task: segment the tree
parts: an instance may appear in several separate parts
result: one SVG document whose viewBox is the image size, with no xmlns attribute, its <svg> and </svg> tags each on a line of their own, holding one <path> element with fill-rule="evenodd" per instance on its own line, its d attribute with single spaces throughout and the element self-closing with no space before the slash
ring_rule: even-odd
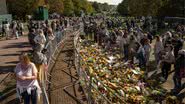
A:
<svg viewBox="0 0 185 104">
<path fill-rule="evenodd" d="M 52 13 L 56 13 L 63 14 L 64 10 L 64 7 L 63 0 L 48 0 L 49 8 L 49 12 Z"/>
<path fill-rule="evenodd" d="M 14 16 L 17 15 L 15 16 L 23 19 L 25 19 L 26 15 L 30 15 L 34 13 L 32 12 L 36 9 L 37 5 L 38 7 L 37 2 L 34 1 L 36 0 L 7 0 L 7 2 L 9 13 L 10 13 Z"/>
<path fill-rule="evenodd" d="M 117 10 L 119 14 L 124 15 L 129 14 L 131 16 L 157 16 L 161 17 L 168 16 L 183 16 L 184 12 L 184 2 L 185 4 L 184 0 L 124 0 L 118 5 Z"/>
<path fill-rule="evenodd" d="M 100 13 L 102 11 L 99 3 L 95 2 L 93 2 L 92 5 L 94 9 L 97 13 Z"/>
<path fill-rule="evenodd" d="M 64 0 L 64 15 L 67 16 L 72 16 L 74 12 L 74 6 L 72 0 Z"/>
<path fill-rule="evenodd" d="M 118 13 L 120 13 L 122 15 L 128 15 L 129 13 L 129 0 L 124 0 L 118 5 L 117 9 Z"/>
<path fill-rule="evenodd" d="M 185 17 L 184 9 L 185 5 L 185 1 L 183 0 L 164 0 L 163 3 L 163 4 L 159 10 L 158 11 L 158 16 L 162 17 L 166 16 L 177 17 Z"/>
<path fill-rule="evenodd" d="M 94 8 L 93 8 L 91 3 L 88 2 L 87 4 L 86 13 L 90 14 L 93 13 L 94 13 Z"/>
</svg>

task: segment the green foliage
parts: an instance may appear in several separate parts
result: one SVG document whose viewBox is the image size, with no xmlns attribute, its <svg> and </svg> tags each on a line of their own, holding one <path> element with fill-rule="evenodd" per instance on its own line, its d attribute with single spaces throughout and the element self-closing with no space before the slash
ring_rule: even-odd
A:
<svg viewBox="0 0 185 104">
<path fill-rule="evenodd" d="M 96 2 L 93 2 L 92 5 L 96 12 L 99 13 L 101 12 L 101 8 L 100 3 Z"/>
<path fill-rule="evenodd" d="M 124 0 L 118 5 L 117 10 L 121 15 L 128 15 L 129 9 L 128 11 L 129 7 L 128 6 L 129 0 Z"/>
<path fill-rule="evenodd" d="M 117 10 L 121 15 L 140 16 L 184 16 L 182 15 L 183 13 L 183 7 L 185 4 L 182 3 L 185 3 L 183 0 L 177 0 L 179 1 L 175 0 L 124 0 L 118 5 Z"/>
<path fill-rule="evenodd" d="M 96 2 L 92 2 L 92 5 L 96 13 L 109 12 L 109 13 L 114 11 L 112 11 L 114 7 L 113 5 L 109 5 L 106 3 L 102 3 L 104 4 Z"/>
<path fill-rule="evenodd" d="M 72 0 L 64 0 L 64 15 L 67 16 L 72 16 L 74 12 L 74 6 Z"/>
<path fill-rule="evenodd" d="M 36 4 L 35 0 L 7 0 L 9 11 L 11 14 L 15 15 L 20 18 L 25 18 L 26 15 L 30 14 L 34 13 L 32 12 L 36 9 L 36 5 L 35 2 Z"/>
<path fill-rule="evenodd" d="M 30 15 L 34 14 L 34 12 L 37 8 L 39 6 L 44 6 L 48 7 L 49 11 L 49 13 L 58 13 L 67 16 L 71 16 L 75 15 L 77 16 L 81 16 L 82 13 L 89 14 L 91 14 L 95 12 L 98 13 L 107 12 L 111 12 L 112 7 L 106 3 L 100 4 L 102 3 L 93 2 L 89 2 L 86 0 L 7 0 L 8 2 L 7 1 L 9 12 L 10 14 L 14 14 L 12 15 L 20 18 L 24 18 L 27 16 L 25 15 Z"/>
<path fill-rule="evenodd" d="M 48 0 L 49 8 L 49 12 L 52 13 L 57 13 L 62 14 L 64 11 L 64 7 L 63 0 Z"/>
</svg>

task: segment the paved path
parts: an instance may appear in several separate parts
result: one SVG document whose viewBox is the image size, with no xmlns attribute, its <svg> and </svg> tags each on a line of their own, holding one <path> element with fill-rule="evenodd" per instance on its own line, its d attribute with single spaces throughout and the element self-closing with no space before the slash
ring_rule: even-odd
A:
<svg viewBox="0 0 185 104">
<path fill-rule="evenodd" d="M 30 46 L 28 42 L 28 40 L 26 36 L 23 36 L 16 40 L 17 39 L 5 40 L 1 40 L 0 43 L 0 83 L 0 92 L 5 90 L 7 87 L 8 86 L 14 86 L 15 82 L 15 79 L 13 75 L 12 74 L 13 70 L 18 62 L 19 62 L 19 58 L 18 60 L 19 55 L 23 52 L 27 52 L 27 51 L 31 50 Z M 16 104 L 15 101 L 16 101 L 15 97 L 16 99 L 15 93 L 15 89 L 10 89 L 12 90 L 8 91 L 7 98 L 1 102 L 0 103 L 3 104 Z"/>
<path fill-rule="evenodd" d="M 51 73 L 50 73 L 52 77 L 51 78 L 51 83 L 49 91 L 49 93 L 51 104 L 76 104 L 76 101 L 73 99 L 63 90 L 65 86 L 67 86 L 71 84 L 76 79 L 71 79 L 73 78 L 66 73 L 68 73 L 74 76 L 76 75 L 76 72 L 74 68 L 74 59 L 73 42 L 73 36 L 68 36 L 72 38 L 70 38 L 66 40 L 64 40 L 64 47 L 62 47 L 61 53 L 59 55 L 53 69 L 52 69 Z M 75 95 L 79 97 L 81 95 L 78 91 L 79 87 L 78 85 L 76 86 L 70 87 L 66 89 L 68 92 L 75 96 Z"/>
<path fill-rule="evenodd" d="M 0 41 L 0 58 L 1 56 L 0 65 L 0 72 L 7 72 L 12 71 L 11 69 L 17 64 L 18 60 L 18 56 L 19 56 L 21 52 L 26 52 L 31 49 L 29 44 L 28 41 L 27 37 L 25 36 L 26 37 L 22 37 L 16 40 L 15 39 L 13 40 L 8 40 Z"/>
<path fill-rule="evenodd" d="M 6 40 L 0 41 L 0 83 L 3 78 L 4 77 L 6 76 L 8 72 L 12 72 L 15 66 L 18 63 L 19 59 L 18 61 L 18 56 L 19 56 L 21 52 L 25 52 L 31 49 L 29 45 L 27 37 L 22 37 L 16 40 L 15 39 L 11 40 Z"/>
</svg>

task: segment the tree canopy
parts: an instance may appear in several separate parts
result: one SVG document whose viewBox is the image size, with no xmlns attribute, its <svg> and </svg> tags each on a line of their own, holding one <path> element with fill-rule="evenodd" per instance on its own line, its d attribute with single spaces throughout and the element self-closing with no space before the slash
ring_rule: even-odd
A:
<svg viewBox="0 0 185 104">
<path fill-rule="evenodd" d="M 24 18 L 26 15 L 30 15 L 34 14 L 34 12 L 38 7 L 39 6 L 46 6 L 49 10 L 49 14 L 56 13 L 66 16 L 74 16 L 72 15 L 80 16 L 82 12 L 86 14 L 98 13 L 102 13 L 103 11 L 110 12 L 111 8 L 111 6 L 106 3 L 100 4 L 102 3 L 94 2 L 90 2 L 86 0 L 7 0 L 8 8 L 10 14 L 13 14 L 14 17 Z"/>
<path fill-rule="evenodd" d="M 140 16 L 177 16 L 182 17 L 184 13 L 183 14 L 184 10 L 183 11 L 185 3 L 183 0 L 124 0 L 118 5 L 117 10 L 121 15 Z"/>
</svg>

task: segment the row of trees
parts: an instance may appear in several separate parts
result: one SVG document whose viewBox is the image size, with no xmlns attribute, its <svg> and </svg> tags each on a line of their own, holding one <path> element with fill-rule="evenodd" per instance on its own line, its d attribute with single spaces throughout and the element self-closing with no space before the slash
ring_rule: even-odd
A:
<svg viewBox="0 0 185 104">
<path fill-rule="evenodd" d="M 20 18 L 24 18 L 26 15 L 30 15 L 34 13 L 34 12 L 38 7 L 39 6 L 45 6 L 49 9 L 49 13 L 58 13 L 67 16 L 71 16 L 75 15 L 80 16 L 82 12 L 87 14 L 98 13 L 102 12 L 103 11 L 109 11 L 111 10 L 111 6 L 106 3 L 100 4 L 102 3 L 93 2 L 89 2 L 86 0 L 7 0 L 8 7 L 9 11 L 9 13 Z"/>
<path fill-rule="evenodd" d="M 162 17 L 166 16 L 181 17 L 185 17 L 185 1 L 183 0 L 124 0 L 118 5 L 117 10 L 121 15 L 138 16 L 155 16 Z"/>
</svg>

